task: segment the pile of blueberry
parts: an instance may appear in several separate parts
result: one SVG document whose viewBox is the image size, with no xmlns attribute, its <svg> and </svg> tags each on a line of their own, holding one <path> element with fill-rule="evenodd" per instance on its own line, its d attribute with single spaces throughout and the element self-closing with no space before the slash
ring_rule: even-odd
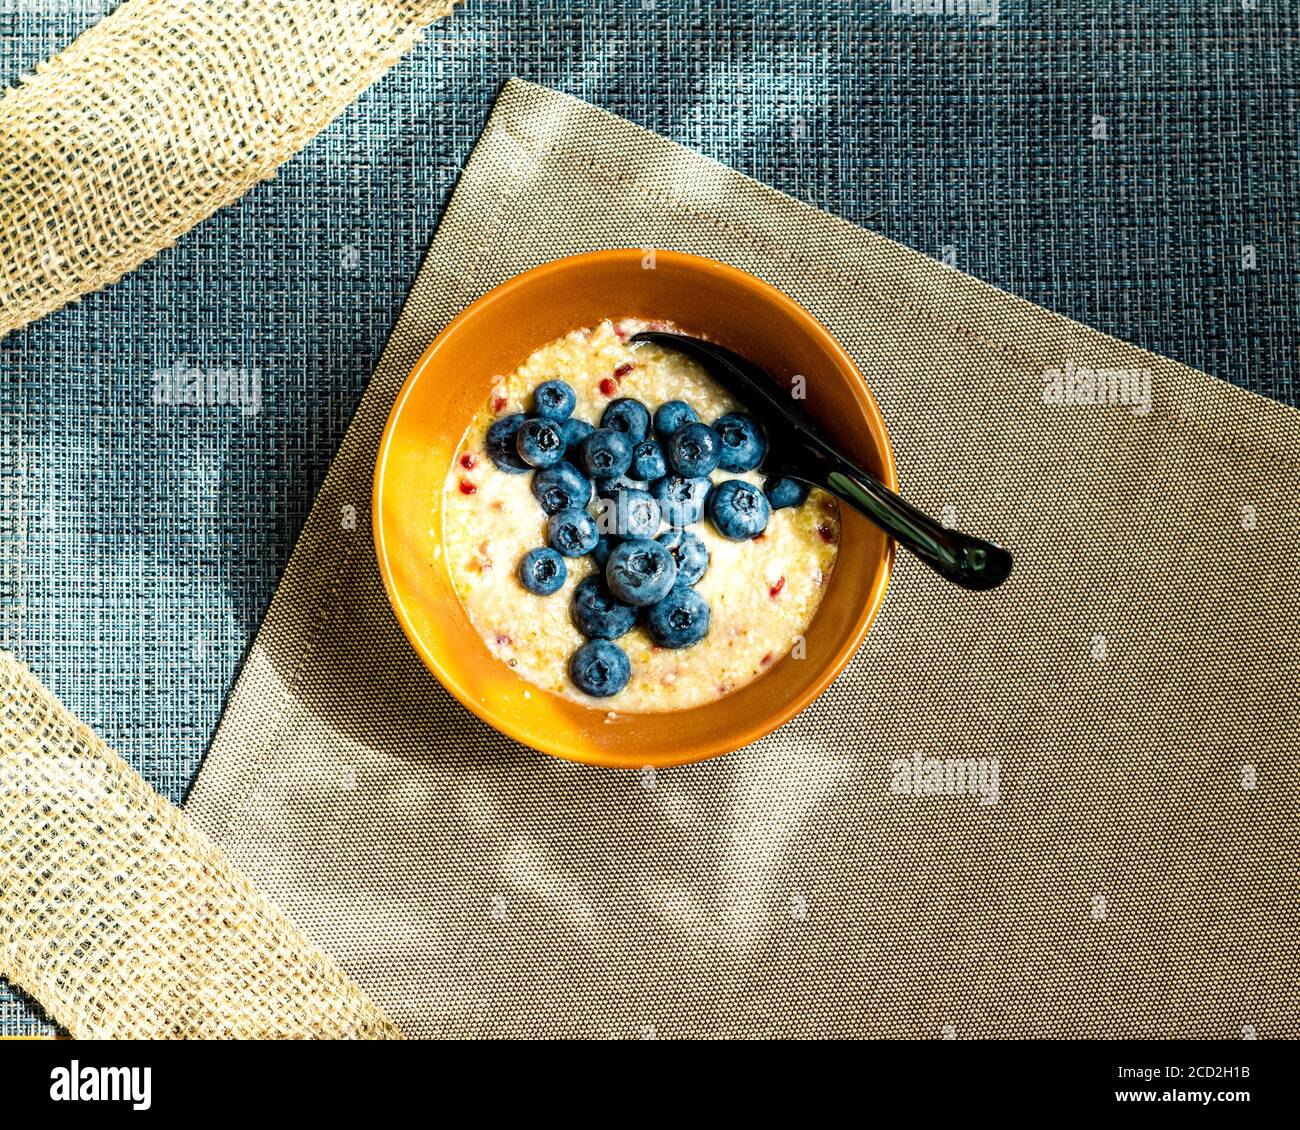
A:
<svg viewBox="0 0 1300 1130">
<path fill-rule="evenodd" d="M 529 551 L 519 565 L 519 578 L 528 591 L 547 596 L 561 589 L 569 571 L 564 559 L 591 556 L 599 571 L 584 579 L 573 592 L 571 615 L 587 641 L 570 659 L 569 676 L 579 689 L 598 698 L 618 693 L 631 676 L 625 651 L 613 642 L 631 630 L 639 615 L 658 646 L 681 649 L 699 642 L 708 632 L 711 610 L 694 588 L 710 564 L 707 546 L 687 528 L 707 516 L 720 536 L 741 542 L 764 532 L 772 509 L 802 504 L 809 488 L 791 479 L 768 477 L 762 490 L 739 478 L 713 483 L 710 476 L 718 468 L 738 474 L 759 467 L 768 450 L 761 426 L 745 413 L 729 413 L 707 426 L 684 400 L 664 402 L 653 414 L 636 399 L 620 398 L 608 404 L 598 428 L 572 416 L 577 400 L 573 389 L 563 381 L 549 380 L 535 388 L 531 413 L 501 417 L 487 429 L 487 452 L 498 469 L 513 474 L 533 472 L 532 491 L 547 516 L 547 546 Z M 600 524 L 588 509 L 598 499 Z"/>
</svg>

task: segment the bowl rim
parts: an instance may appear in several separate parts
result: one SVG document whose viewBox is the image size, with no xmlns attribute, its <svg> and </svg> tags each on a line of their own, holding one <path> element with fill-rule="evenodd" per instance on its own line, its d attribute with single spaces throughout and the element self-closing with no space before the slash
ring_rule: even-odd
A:
<svg viewBox="0 0 1300 1130">
<path fill-rule="evenodd" d="M 511 718 L 494 714 L 464 690 L 414 629 L 394 583 L 384 541 L 382 496 L 389 449 L 406 402 L 445 340 L 493 303 L 549 274 L 622 259 L 641 260 L 641 248 L 611 248 L 561 257 L 521 272 L 484 293 L 457 313 L 425 348 L 407 376 L 388 415 L 377 452 L 371 495 L 372 536 L 377 564 L 389 604 L 403 632 L 425 666 L 456 699 L 488 725 L 528 747 L 564 760 L 610 768 L 628 769 L 627 764 L 607 761 L 587 750 L 552 744 Z M 835 681 L 859 649 L 878 614 L 891 580 L 897 542 L 888 536 L 876 582 L 859 612 L 857 622 L 833 657 L 803 691 L 775 713 L 734 733 L 698 744 L 686 752 L 655 757 L 658 769 L 704 761 L 736 751 L 776 731 L 804 710 Z M 736 277 L 740 285 L 756 290 L 820 340 L 834 360 L 836 367 L 857 380 L 853 388 L 881 442 L 880 455 L 885 470 L 884 485 L 898 492 L 897 470 L 892 442 L 882 414 L 867 380 L 835 336 L 799 302 L 759 277 L 730 264 L 684 252 L 656 249 L 656 260 Z"/>
</svg>

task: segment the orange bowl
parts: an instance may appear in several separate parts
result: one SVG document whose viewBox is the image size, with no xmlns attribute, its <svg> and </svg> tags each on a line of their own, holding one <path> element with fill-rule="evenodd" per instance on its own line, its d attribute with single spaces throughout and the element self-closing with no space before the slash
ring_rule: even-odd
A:
<svg viewBox="0 0 1300 1130">
<path fill-rule="evenodd" d="M 462 438 L 500 374 L 512 371 L 536 348 L 570 331 L 622 316 L 666 321 L 746 355 L 787 387 L 796 373 L 806 378 L 806 408 L 830 440 L 895 490 L 898 482 L 890 442 L 878 407 L 857 368 L 828 331 L 789 297 L 745 272 L 721 263 L 680 253 L 656 251 L 653 269 L 644 269 L 641 250 L 608 250 L 557 260 L 519 275 L 472 303 L 439 334 L 417 363 L 397 398 L 380 446 L 374 482 L 373 525 L 379 569 L 396 616 L 416 652 L 445 687 L 482 720 L 530 747 L 562 758 L 616 768 L 662 767 L 698 761 L 734 750 L 775 730 L 806 706 L 833 681 L 859 647 L 883 599 L 893 560 L 894 542 L 855 511 L 842 505 L 841 548 L 821 605 L 807 633 L 804 658 L 788 655 L 758 679 L 716 701 L 683 711 L 616 715 L 550 694 L 528 683 L 488 651 L 454 591 L 444 555 L 433 550 L 442 543 L 441 491 Z"/>
</svg>

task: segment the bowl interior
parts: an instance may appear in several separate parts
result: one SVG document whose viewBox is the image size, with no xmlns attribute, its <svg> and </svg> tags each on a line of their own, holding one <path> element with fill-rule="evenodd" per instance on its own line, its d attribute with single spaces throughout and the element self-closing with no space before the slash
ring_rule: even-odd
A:
<svg viewBox="0 0 1300 1130">
<path fill-rule="evenodd" d="M 710 338 L 756 361 L 787 388 L 795 374 L 805 377 L 807 394 L 802 404 L 835 443 L 893 488 L 897 478 L 882 420 L 861 376 L 828 333 L 795 303 L 750 275 L 704 259 L 659 251 L 653 269 L 644 269 L 640 250 L 600 252 L 557 261 L 516 277 L 470 306 L 439 335 L 417 364 L 397 400 L 380 451 L 375 483 L 375 534 L 380 570 L 399 621 L 418 653 L 447 688 L 485 721 L 536 749 L 572 760 L 625 768 L 680 764 L 727 752 L 766 734 L 797 713 L 838 674 L 858 646 L 884 594 L 894 543 L 862 517 L 842 505 L 842 543 L 823 603 L 807 632 L 805 657 L 787 656 L 760 678 L 714 703 L 675 713 L 614 715 L 559 698 L 527 683 L 490 654 L 467 617 L 453 589 L 442 554 L 441 493 L 451 462 L 475 412 L 483 406 L 498 375 L 510 372 L 537 347 L 573 329 L 624 316 L 671 321 L 687 332 Z"/>
</svg>

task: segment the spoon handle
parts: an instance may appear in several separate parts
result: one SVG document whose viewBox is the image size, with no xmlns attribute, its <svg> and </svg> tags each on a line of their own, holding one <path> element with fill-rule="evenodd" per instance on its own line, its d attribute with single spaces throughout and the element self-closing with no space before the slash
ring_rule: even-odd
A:
<svg viewBox="0 0 1300 1130">
<path fill-rule="evenodd" d="M 992 542 L 945 527 L 869 476 L 859 477 L 846 468 L 839 467 L 828 470 L 817 484 L 862 513 L 940 575 L 965 589 L 979 591 L 995 588 L 1008 578 L 1012 569 L 1012 554 Z M 807 472 L 791 476 L 808 480 Z"/>
<path fill-rule="evenodd" d="M 819 486 L 855 508 L 945 578 L 966 589 L 976 591 L 992 589 L 1004 582 L 1012 572 L 1013 556 L 998 544 L 947 528 L 901 498 L 824 439 L 810 419 L 774 395 L 771 379 L 750 360 L 714 343 L 665 331 L 646 331 L 633 336 L 632 343 L 647 342 L 682 352 L 698 361 L 738 399 L 746 403 L 768 430 L 775 458 L 769 472 Z"/>
</svg>

